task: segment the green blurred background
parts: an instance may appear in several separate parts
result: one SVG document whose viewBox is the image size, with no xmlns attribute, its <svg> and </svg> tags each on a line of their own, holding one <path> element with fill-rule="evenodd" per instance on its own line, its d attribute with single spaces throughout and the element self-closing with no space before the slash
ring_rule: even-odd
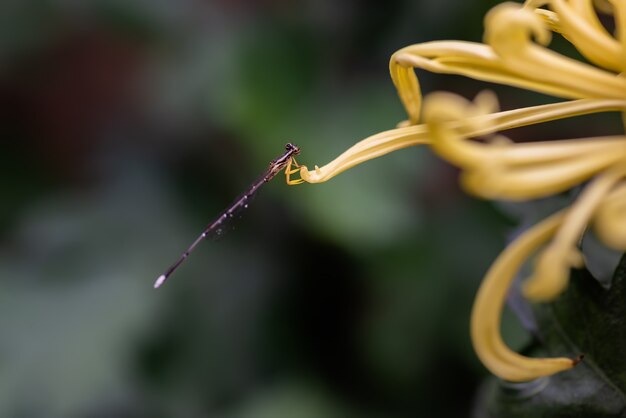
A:
<svg viewBox="0 0 626 418">
<path fill-rule="evenodd" d="M 253 205 L 223 240 L 204 243 L 161 290 L 152 289 L 153 281 L 227 204 L 248 185 L 291 140 L 302 148 L 300 163 L 322 166 L 361 138 L 393 127 L 406 117 L 388 75 L 388 59 L 395 50 L 412 43 L 438 39 L 481 40 L 483 15 L 496 1 L 314 1 L 3 0 L 0 4 L 0 94 L 2 149 L 0 156 L 0 417 L 367 417 L 468 416 L 485 371 L 473 353 L 469 338 L 469 317 L 473 297 L 484 272 L 502 248 L 513 225 L 491 205 L 468 197 L 458 190 L 455 170 L 423 148 L 410 148 L 361 165 L 324 184 L 287 187 L 280 177 L 263 188 Z M 463 78 L 419 73 L 425 92 L 447 89 L 470 97 L 485 86 Z M 526 338 L 509 312 L 504 318 L 506 339 L 518 349 Z M 527 93 L 502 88 L 507 94 L 502 107 L 511 108 L 533 101 Z"/>
</svg>

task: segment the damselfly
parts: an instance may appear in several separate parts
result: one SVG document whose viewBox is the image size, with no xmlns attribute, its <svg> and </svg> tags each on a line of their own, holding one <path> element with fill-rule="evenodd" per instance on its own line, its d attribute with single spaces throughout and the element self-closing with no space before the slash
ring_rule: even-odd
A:
<svg viewBox="0 0 626 418">
<path fill-rule="evenodd" d="M 248 207 L 249 201 L 262 185 L 268 182 L 284 169 L 287 183 L 291 185 L 300 183 L 304 180 L 300 179 L 291 180 L 291 175 L 299 171 L 299 166 L 295 160 L 295 156 L 300 153 L 300 149 L 294 144 L 288 143 L 285 147 L 285 153 L 269 163 L 269 168 L 241 195 L 212 222 L 208 224 L 204 230 L 198 237 L 179 258 L 176 262 L 171 265 L 164 273 L 158 277 L 154 284 L 154 288 L 160 287 L 182 263 L 202 240 L 216 233 L 221 233 L 224 224 L 238 212 L 243 209 Z"/>
</svg>

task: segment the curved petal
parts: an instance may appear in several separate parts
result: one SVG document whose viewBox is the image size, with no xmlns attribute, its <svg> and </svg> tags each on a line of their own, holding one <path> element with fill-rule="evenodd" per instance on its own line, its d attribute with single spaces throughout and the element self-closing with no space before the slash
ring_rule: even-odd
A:
<svg viewBox="0 0 626 418">
<path fill-rule="evenodd" d="M 564 118 L 598 112 L 621 110 L 626 108 L 626 100 L 607 100 L 584 99 L 580 100 L 543 105 L 475 116 L 479 121 L 475 123 L 462 121 L 451 122 L 451 127 L 457 129 L 460 136 L 473 137 L 491 134 L 497 131 Z M 409 146 L 432 143 L 426 125 L 415 125 L 382 132 L 371 136 L 354 145 L 325 166 L 310 171 L 305 165 L 301 166 L 300 176 L 305 182 L 318 183 L 326 181 L 346 170 L 366 161 Z M 622 141 L 622 136 L 613 138 L 596 138 L 583 144 L 583 140 L 567 140 L 568 144 L 558 143 L 539 143 L 517 144 L 519 151 L 504 155 L 508 160 L 517 164 L 523 164 L 538 158 L 546 163 L 551 158 L 589 154 L 593 154 L 593 150 L 608 149 L 619 149 L 622 145 L 611 145 Z M 483 158 L 493 158 L 493 154 Z M 480 147 L 485 144 L 474 143 Z"/>
<path fill-rule="evenodd" d="M 532 380 L 542 376 L 550 375 L 573 367 L 579 361 L 563 357 L 555 358 L 530 358 L 519 354 L 511 350 L 504 342 L 500 334 L 501 317 L 505 299 L 509 288 L 520 268 L 535 250 L 552 236 L 563 221 L 564 213 L 560 212 L 543 221 L 527 231 L 506 248 L 494 262 L 487 273 L 477 293 L 471 315 L 471 337 L 474 348 L 482 363 L 494 374 L 503 379 L 516 382 Z"/>
<path fill-rule="evenodd" d="M 463 171 L 461 178 L 462 184 L 467 191 L 478 196 L 489 199 L 524 200 L 545 197 L 571 188 L 585 181 L 616 163 L 624 164 L 626 157 L 624 149 L 624 139 L 617 147 L 582 155 L 577 158 L 573 158 L 563 161 L 517 168 L 518 167 L 506 167 L 496 164 L 471 170 Z"/>
<path fill-rule="evenodd" d="M 565 215 L 562 225 L 547 248 L 543 250 L 537 261 L 533 274 L 523 285 L 523 291 L 526 297 L 535 301 L 548 301 L 553 299 L 563 291 L 568 283 L 570 268 L 574 267 L 581 268 L 583 263 L 582 256 L 576 246 L 594 213 L 610 191 L 626 174 L 626 166 L 620 163 L 599 176 L 591 183 L 585 189 Z"/>
<path fill-rule="evenodd" d="M 508 68 L 490 46 L 476 43 L 457 41 L 433 41 L 406 47 L 393 54 L 390 61 L 390 73 L 401 100 L 409 116 L 410 123 L 415 124 L 419 121 L 421 106 L 421 94 L 418 80 L 412 68 L 418 68 L 437 73 L 461 75 L 480 80 L 518 87 L 559 97 L 574 99 L 581 99 L 589 96 L 582 93 L 563 86 L 558 83 L 549 83 L 542 80 L 535 80 Z"/>
<path fill-rule="evenodd" d="M 540 18 L 532 12 L 512 3 L 503 3 L 490 10 L 485 19 L 485 42 L 491 46 L 501 59 L 504 66 L 513 72 L 540 83 L 557 86 L 570 92 L 569 97 L 610 98 L 626 98 L 626 78 L 616 77 L 613 73 L 596 68 L 556 53 L 532 42 L 531 38 L 535 37 L 538 42 L 545 44 L 549 41 L 549 32 Z"/>
<path fill-rule="evenodd" d="M 493 130 L 486 120 L 473 116 L 479 109 L 476 105 L 458 96 L 447 93 L 433 93 L 426 98 L 424 106 L 424 118 L 431 135 L 431 145 L 434 151 L 463 170 L 462 183 L 468 191 L 479 196 L 491 199 L 512 199 L 516 200 L 540 197 L 559 192 L 585 181 L 597 173 L 618 162 L 626 162 L 626 137 L 622 136 L 554 141 L 547 143 L 528 143 L 516 144 L 502 138 L 489 142 L 477 142 L 468 138 L 467 133 L 485 128 Z"/>
<path fill-rule="evenodd" d="M 330 163 L 321 168 L 315 166 L 314 171 L 309 171 L 307 166 L 302 165 L 300 169 L 300 176 L 305 182 L 312 183 L 318 183 L 326 181 L 348 169 L 368 160 L 379 157 L 396 150 L 407 147 L 416 145 L 429 143 L 429 136 L 425 125 L 417 125 L 385 131 L 371 136 L 359 142 L 341 154 Z"/>
<path fill-rule="evenodd" d="M 563 0 L 545 0 L 538 2 L 527 2 L 527 6 L 536 3 L 549 4 L 554 13 L 548 14 L 542 9 L 537 9 L 533 12 L 550 18 L 546 19 L 552 30 L 562 33 L 576 48 L 579 52 L 592 62 L 597 65 L 616 72 L 624 71 L 624 63 L 622 59 L 622 48 L 619 42 L 608 33 L 597 18 L 589 1 L 567 2 Z"/>
</svg>

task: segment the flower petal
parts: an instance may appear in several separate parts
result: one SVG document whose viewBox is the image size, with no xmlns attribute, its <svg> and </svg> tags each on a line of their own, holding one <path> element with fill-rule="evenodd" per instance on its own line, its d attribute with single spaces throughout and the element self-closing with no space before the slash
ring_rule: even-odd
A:
<svg viewBox="0 0 626 418">
<path fill-rule="evenodd" d="M 550 375 L 570 368 L 577 364 L 577 360 L 562 357 L 556 358 L 530 358 L 519 354 L 511 350 L 503 341 L 500 333 L 501 317 L 508 290 L 521 266 L 536 249 L 553 235 L 563 220 L 564 213 L 560 212 L 543 221 L 527 231 L 506 248 L 495 261 L 490 268 L 478 291 L 471 314 L 471 337 L 474 348 L 478 356 L 485 366 L 494 374 L 503 379 L 516 382 L 532 380 L 542 376 Z"/>
<path fill-rule="evenodd" d="M 610 168 L 588 185 L 571 208 L 567 210 L 561 226 L 550 244 L 540 255 L 533 274 L 524 284 L 523 291 L 526 297 L 535 301 L 548 301 L 553 299 L 561 293 L 568 284 L 570 267 L 582 267 L 582 257 L 576 246 L 594 213 L 611 190 L 626 174 L 626 165 L 620 163 Z"/>
</svg>

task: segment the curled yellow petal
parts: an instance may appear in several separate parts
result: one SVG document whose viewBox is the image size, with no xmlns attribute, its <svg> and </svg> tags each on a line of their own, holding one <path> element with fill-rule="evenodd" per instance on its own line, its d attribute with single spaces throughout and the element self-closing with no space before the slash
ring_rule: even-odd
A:
<svg viewBox="0 0 626 418">
<path fill-rule="evenodd" d="M 582 257 L 577 248 L 577 244 L 596 210 L 611 190 L 626 174 L 626 166 L 620 164 L 611 168 L 606 172 L 598 176 L 592 183 L 588 185 L 565 215 L 562 226 L 550 244 L 540 255 L 532 275 L 523 285 L 524 295 L 531 300 L 540 301 L 548 301 L 553 299 L 564 290 L 568 282 L 570 268 L 574 267 L 578 268 L 582 267 Z"/>
<path fill-rule="evenodd" d="M 553 12 L 542 9 L 534 9 L 535 13 L 543 18 L 551 30 L 561 33 L 588 59 L 595 64 L 610 70 L 618 72 L 623 71 L 625 63 L 620 59 L 622 52 L 620 43 L 608 33 L 597 17 L 592 4 L 589 0 L 566 1 L 562 0 L 543 0 L 541 1 L 527 1 L 525 6 L 532 7 L 539 7 L 545 4 L 549 5 Z"/>
<path fill-rule="evenodd" d="M 583 153 L 585 147 L 581 147 L 580 154 L 570 158 L 524 166 L 506 166 L 499 162 L 463 172 L 461 179 L 463 186 L 471 193 L 485 198 L 494 199 L 521 200 L 544 197 L 567 190 L 583 182 L 618 162 L 623 162 L 626 157 L 626 151 L 623 137 L 615 137 L 615 141 L 594 152 Z M 568 142 L 575 147 L 578 140 L 562 140 L 562 145 L 565 151 L 568 147 Z M 517 152 L 517 146 L 523 144 L 515 144 L 512 153 Z"/>
<path fill-rule="evenodd" d="M 494 106 L 493 98 L 482 96 L 485 101 L 478 110 L 473 110 L 471 119 L 451 121 L 451 128 L 455 128 L 459 136 L 468 137 L 483 136 L 502 130 L 558 119 L 598 112 L 626 109 L 626 100 L 604 99 L 585 99 L 484 114 Z M 547 165 L 554 160 L 584 156 L 592 163 L 575 163 L 569 170 L 576 171 L 576 164 L 584 164 L 587 169 L 582 171 L 580 177 L 565 183 L 559 182 L 544 190 L 543 194 L 555 190 L 559 191 L 576 184 L 591 175 L 604 166 L 603 160 L 593 166 L 599 154 L 604 153 L 613 157 L 623 149 L 622 143 L 623 137 L 590 138 L 587 140 L 574 140 L 517 144 L 515 148 L 499 147 L 499 156 L 506 162 L 522 166 L 534 162 L 545 162 L 548 172 L 553 171 Z M 366 161 L 409 146 L 431 143 L 431 136 L 426 125 L 415 125 L 385 131 L 367 138 L 354 145 L 329 163 L 312 171 L 302 165 L 300 175 L 303 180 L 310 183 L 318 183 L 326 181 L 348 169 Z M 486 144 L 474 143 L 477 159 L 466 159 L 469 166 L 484 166 L 484 162 L 494 162 L 495 154 L 489 152 Z M 532 194 L 532 190 L 515 195 L 515 189 L 510 189 L 511 198 L 520 198 Z M 476 193 L 472 181 L 468 180 L 468 187 L 475 194 L 488 197 L 494 193 Z M 442 156 L 452 162 L 459 162 L 444 152 Z M 523 187 L 523 173 L 518 180 L 512 179 Z M 543 175 L 538 172 L 537 178 L 542 179 Z M 532 189 L 532 185 L 528 184 L 526 189 Z"/>
<path fill-rule="evenodd" d="M 413 85 L 420 86 L 411 67 L 422 69 L 437 73 L 462 75 L 479 80 L 514 86 L 559 97 L 576 99 L 590 97 L 596 97 L 572 88 L 559 82 L 553 82 L 542 79 L 535 79 L 511 66 L 506 65 L 500 56 L 489 45 L 460 41 L 432 41 L 402 48 L 393 54 L 390 61 L 391 74 L 402 74 L 406 77 L 412 79 L 410 83 L 406 82 L 402 83 L 394 79 L 394 85 L 406 88 Z M 420 107 L 419 100 L 419 89 L 411 93 L 399 90 L 399 94 L 412 120 L 419 121 L 419 114 L 415 113 Z"/>
<path fill-rule="evenodd" d="M 485 42 L 490 45 L 502 61 L 502 64 L 512 72 L 541 83 L 557 86 L 569 92 L 569 97 L 625 98 L 626 94 L 626 79 L 617 77 L 613 73 L 594 67 L 559 54 L 541 46 L 547 44 L 550 32 L 539 16 L 515 3 L 503 3 L 490 10 L 485 19 Z M 534 43 L 533 38 L 541 45 Z"/>
<path fill-rule="evenodd" d="M 616 163 L 626 161 L 626 149 L 623 136 L 552 141 L 548 143 L 529 143 L 517 144 L 503 140 L 478 142 L 468 138 L 468 133 L 496 131 L 490 124 L 496 121 L 491 114 L 480 116 L 486 112 L 485 106 L 479 106 L 460 97 L 447 93 L 434 93 L 426 98 L 424 104 L 424 118 L 431 136 L 431 146 L 439 155 L 463 169 L 461 180 L 466 190 L 476 195 L 491 199 L 509 199 L 516 200 L 541 197 L 563 191 L 580 183 Z"/>
<path fill-rule="evenodd" d="M 416 145 L 429 143 L 427 128 L 421 125 L 416 126 L 412 126 L 385 131 L 369 137 L 361 141 L 350 148 L 336 158 L 330 163 L 320 168 L 316 166 L 315 171 L 310 171 L 307 166 L 302 165 L 300 169 L 300 177 L 305 181 L 309 183 L 317 183 L 326 181 L 340 173 L 365 161 L 376 158 L 396 150 L 407 147 Z"/>
<path fill-rule="evenodd" d="M 471 337 L 474 348 L 482 363 L 494 374 L 503 379 L 516 382 L 532 380 L 536 378 L 553 374 L 571 368 L 576 364 L 577 360 L 564 357 L 552 358 L 532 358 L 521 355 L 511 350 L 503 341 L 500 333 L 501 317 L 508 290 L 520 268 L 533 252 L 552 236 L 563 221 L 564 213 L 560 212 L 548 218 L 527 231 L 508 246 L 492 265 L 486 275 L 478 291 L 471 314 Z"/>
</svg>

